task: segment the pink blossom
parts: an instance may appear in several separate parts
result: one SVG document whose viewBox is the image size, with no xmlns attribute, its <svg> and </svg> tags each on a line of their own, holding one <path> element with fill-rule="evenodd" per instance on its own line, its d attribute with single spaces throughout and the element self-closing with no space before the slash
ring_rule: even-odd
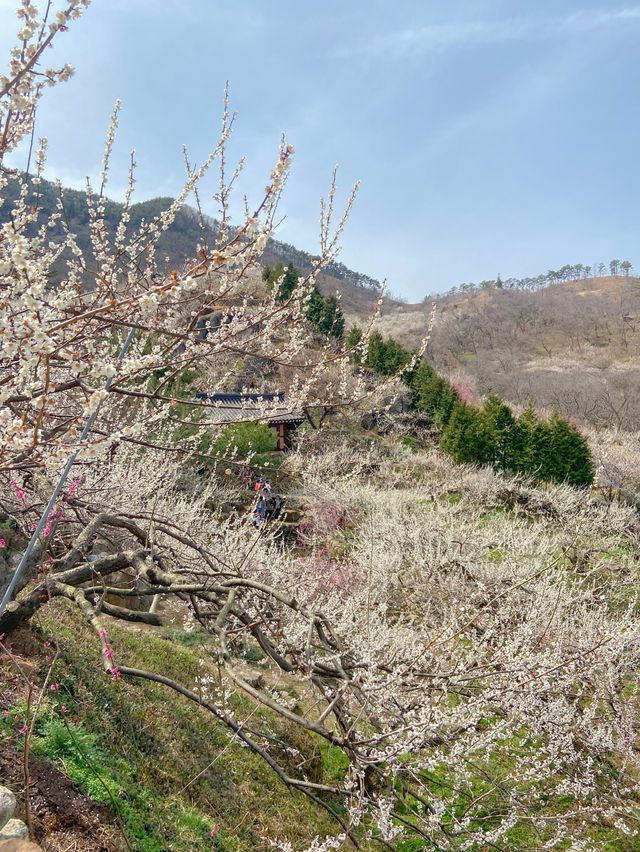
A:
<svg viewBox="0 0 640 852">
<path fill-rule="evenodd" d="M 336 502 L 318 502 L 307 509 L 298 529 L 299 542 L 303 546 L 309 546 L 316 539 L 325 539 L 338 530 L 346 528 L 348 524 L 347 508 Z"/>
<path fill-rule="evenodd" d="M 18 736 L 19 735 L 23 735 L 27 733 L 28 731 L 28 724 L 24 723 L 17 731 Z"/>
<path fill-rule="evenodd" d="M 60 684 L 58 683 L 52 683 L 49 688 L 52 691 L 58 691 L 60 688 Z"/>
<path fill-rule="evenodd" d="M 219 824 L 216 823 L 212 825 L 210 833 L 210 838 L 215 839 L 218 833 L 219 829 Z"/>
<path fill-rule="evenodd" d="M 470 386 L 466 383 L 460 380 L 452 381 L 451 385 L 458 395 L 463 402 L 470 402 L 473 398 L 473 392 Z"/>
<path fill-rule="evenodd" d="M 81 477 L 77 477 L 72 483 L 67 492 L 65 499 L 67 501 L 71 500 L 75 495 L 81 482 Z"/>
<path fill-rule="evenodd" d="M 108 670 L 111 675 L 112 679 L 112 680 L 116 681 L 121 677 L 121 673 L 118 667 L 113 667 L 109 669 Z"/>
<path fill-rule="evenodd" d="M 0 550 L 1 548 L 5 548 L 7 547 L 7 543 L 5 539 L 0 537 Z"/>
<path fill-rule="evenodd" d="M 11 487 L 19 501 L 23 506 L 26 505 L 26 498 L 24 490 L 21 488 L 15 480 L 11 480 Z"/>
<path fill-rule="evenodd" d="M 65 714 L 69 712 L 69 711 L 66 705 L 62 705 L 58 708 L 60 713 Z"/>
<path fill-rule="evenodd" d="M 297 564 L 302 570 L 316 581 L 318 587 L 326 591 L 332 589 L 344 589 L 352 586 L 356 581 L 356 576 L 352 567 L 344 563 L 335 561 L 331 557 L 326 551 L 319 551 L 309 556 L 296 559 Z"/>
<path fill-rule="evenodd" d="M 47 522 L 43 530 L 43 535 L 45 538 L 48 537 L 51 531 L 54 520 L 61 519 L 64 515 L 64 509 L 60 508 L 52 511 L 48 517 Z"/>
</svg>

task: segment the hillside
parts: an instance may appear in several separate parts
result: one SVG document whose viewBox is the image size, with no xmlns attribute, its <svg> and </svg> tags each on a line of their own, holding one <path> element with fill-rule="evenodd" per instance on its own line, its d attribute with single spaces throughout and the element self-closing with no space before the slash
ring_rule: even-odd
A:
<svg viewBox="0 0 640 852">
<path fill-rule="evenodd" d="M 634 430 L 640 421 L 640 399 L 636 391 L 640 380 L 640 282 L 634 277 L 612 276 L 561 282 L 532 291 L 492 287 L 438 298 L 435 326 L 429 346 L 428 357 L 435 366 L 446 374 L 467 381 L 479 396 L 493 392 L 518 405 L 525 405 L 531 398 L 538 405 L 594 425 L 609 425 Z M 393 306 L 380 320 L 380 331 L 411 345 L 417 345 L 425 331 L 431 304 Z"/>
<path fill-rule="evenodd" d="M 529 279 L 481 282 L 479 286 L 463 285 L 451 292 L 412 305 L 385 298 L 379 324 L 380 331 L 408 346 L 418 346 L 426 333 L 432 301 L 437 303 L 436 320 L 428 350 L 429 360 L 448 377 L 464 379 L 478 396 L 495 392 L 519 407 L 532 400 L 541 408 L 552 409 L 590 425 L 634 429 L 640 421 L 640 399 L 636 392 L 640 379 L 637 357 L 640 352 L 640 280 L 626 275 L 559 280 L 570 275 L 582 275 L 592 268 L 579 265 Z M 324 295 L 339 293 L 347 325 L 367 321 L 380 294 L 380 282 L 334 261 L 318 275 L 318 286 Z M 205 215 L 202 220 L 194 209 L 185 204 L 168 230 L 159 237 L 157 254 L 161 267 L 180 268 L 192 255 L 196 243 L 215 240 L 217 221 Z M 91 256 L 86 193 L 64 188 L 65 219 L 86 255 Z M 261 260 L 264 265 L 291 264 L 304 273 L 312 268 L 313 256 L 289 244 L 269 239 Z M 167 209 L 173 199 L 160 197 L 131 205 L 130 230 Z M 53 183 L 43 180 L 39 191 L 40 221 L 46 220 L 55 211 L 57 191 Z M 106 201 L 105 219 L 109 233 L 113 234 L 122 211 L 122 204 Z M 0 208 L 0 222 L 6 221 L 18 190 L 15 180 L 7 188 L 8 203 Z"/>
<path fill-rule="evenodd" d="M 38 101 L 73 69 L 44 67 L 49 47 L 92 5 L 89 0 L 54 0 L 41 10 L 25 0 L 18 7 L 18 41 L 0 84 L 0 492 L 0 852 L 453 852 L 638 851 L 640 835 L 640 440 L 638 425 L 639 286 L 628 260 L 565 265 L 533 277 L 464 282 L 438 297 L 435 329 L 430 304 L 382 303 L 379 283 L 336 262 L 345 218 L 334 217 L 334 184 L 322 204 L 318 258 L 274 238 L 295 149 L 283 139 L 252 210 L 229 201 L 238 176 L 226 146 L 234 120 L 225 95 L 219 143 L 197 173 L 187 160 L 188 190 L 195 195 L 209 166 L 216 174 L 219 223 L 177 200 L 157 197 L 129 207 L 2 170 L 26 146 L 39 174 L 48 168 Z M 143 15 L 146 43 L 169 75 L 160 80 L 165 129 L 186 128 L 174 95 L 205 130 L 184 94 L 184 80 L 197 81 L 194 23 L 206 41 L 214 31 L 245 66 L 252 9 L 221 27 L 189 16 L 186 62 L 164 39 L 164 28 L 147 32 L 159 16 Z M 311 145 L 328 139 L 311 131 L 327 86 L 301 86 L 311 110 L 295 112 L 296 91 L 282 87 L 288 65 L 270 75 L 265 64 L 269 44 L 293 45 L 279 19 L 276 28 L 255 27 L 260 68 L 279 105 L 275 112 L 265 96 L 249 137 L 263 149 L 267 124 L 294 105 L 294 124 Z M 94 56 L 103 84 L 113 56 L 128 85 L 151 66 L 119 38 Z M 85 149 L 83 127 L 68 123 L 75 95 L 57 102 L 73 144 L 56 143 L 55 169 Z M 398 220 L 409 215 L 419 252 L 424 229 L 403 195 L 383 208 Z M 109 125 L 100 181 L 105 185 L 120 112 L 117 102 Z M 384 154 L 370 161 L 391 168 L 393 145 L 381 137 Z M 122 4 L 116 34 L 135 34 Z M 548 244 L 525 227 L 530 245 Z M 311 34 L 323 45 L 320 15 Z M 111 27 L 96 17 L 101 42 Z M 130 113 L 148 126 L 146 111 Z"/>
<path fill-rule="evenodd" d="M 160 236 L 157 247 L 157 258 L 161 268 L 180 268 L 193 257 L 194 247 L 199 243 L 215 241 L 218 223 L 208 215 L 201 218 L 193 207 L 185 205 L 179 212 L 170 228 Z M 379 295 L 381 284 L 365 274 L 354 271 L 338 261 L 327 265 L 318 277 L 318 285 L 325 295 L 340 291 L 345 313 L 349 316 L 355 317 L 370 313 Z M 76 235 L 80 247 L 87 256 L 91 257 L 91 245 L 89 233 L 89 216 L 85 191 L 63 188 L 66 226 Z M 261 259 L 265 265 L 292 264 L 306 274 L 312 267 L 314 256 L 287 243 L 270 238 Z M 131 204 L 129 229 L 132 233 L 144 221 L 148 222 L 168 208 L 174 200 L 169 197 L 160 197 Z M 56 185 L 44 179 L 40 185 L 37 198 L 40 223 L 48 220 L 56 210 L 57 192 Z M 123 209 L 122 204 L 107 199 L 105 207 L 105 222 L 110 235 L 114 234 Z M 8 220 L 12 204 L 18 196 L 18 181 L 9 181 L 5 194 L 8 201 L 0 207 L 0 223 Z M 63 236 L 63 227 L 61 223 L 51 236 Z"/>
<path fill-rule="evenodd" d="M 30 346 L 5 344 L 4 367 L 14 386 L 4 393 L 14 417 L 5 420 L 1 563 L 7 583 L 19 578 L 17 563 L 28 566 L 0 618 L 3 639 L 0 772 L 21 800 L 19 813 L 46 851 L 83 850 L 313 850 L 524 849 L 559 846 L 568 834 L 579 848 L 631 851 L 637 800 L 637 514 L 634 494 L 589 492 L 594 473 L 584 439 L 556 417 L 547 427 L 532 414 L 522 429 L 494 404 L 492 418 L 456 401 L 426 362 L 414 371 L 421 384 L 403 388 L 397 373 L 412 355 L 372 335 L 366 355 L 389 353 L 401 362 L 358 365 L 358 350 L 336 360 L 335 343 L 318 339 L 294 304 L 245 299 L 247 278 L 239 263 L 233 302 L 223 281 L 231 319 L 195 337 L 183 322 L 212 291 L 194 292 L 191 275 L 173 291 L 138 270 L 124 283 L 135 288 L 130 300 L 116 300 L 99 274 L 87 288 L 52 279 L 43 263 L 35 297 L 16 268 L 4 328 L 32 335 L 24 319 L 25 295 L 46 305 L 30 319 L 47 323 L 43 355 L 32 359 Z M 193 389 L 268 377 L 271 370 L 302 412 L 292 452 L 277 455 L 245 436 L 271 433 L 269 425 L 242 422 L 220 429 Z M 92 444 L 81 447 L 81 472 L 67 483 L 54 513 L 42 508 L 51 488 L 36 452 L 60 465 L 59 428 L 69 435 L 91 408 Z M 486 292 L 440 303 L 453 326 L 488 311 L 494 295 Z M 383 325 L 400 318 L 399 334 L 406 334 L 406 317 L 425 321 L 424 307 L 389 305 Z M 272 493 L 286 501 L 283 516 L 266 517 Z M 449 445 L 445 437 L 485 452 L 482 461 Z M 30 565 L 25 544 L 36 527 L 38 561 Z M 278 425 L 276 409 L 258 418 Z M 445 396 L 451 410 L 441 437 Z M 294 397 L 307 372 L 307 394 Z M 261 257 L 250 272 L 259 281 Z"/>
<path fill-rule="evenodd" d="M 471 812 L 469 827 L 478 833 L 495 824 L 514 798 L 521 813 L 499 842 L 476 847 L 535 852 L 556 835 L 557 814 L 563 814 L 563 829 L 589 849 L 632 851 L 635 843 L 605 813 L 585 821 L 567 805 L 566 787 L 580 770 L 584 741 L 577 748 L 575 767 L 562 751 L 549 757 L 545 741 L 559 723 L 579 723 L 583 738 L 600 735 L 601 721 L 589 714 L 588 701 L 573 702 L 573 692 L 597 688 L 586 681 L 591 666 L 610 665 L 591 634 L 581 635 L 578 614 L 607 630 L 636 596 L 638 523 L 634 509 L 615 504 L 599 506 L 564 485 L 533 487 L 488 471 L 457 467 L 425 438 L 409 449 L 398 436 L 363 431 L 347 416 L 331 422 L 326 435 L 308 433 L 273 476 L 274 485 L 303 510 L 288 569 L 298 595 L 323 602 L 344 636 L 364 630 L 365 611 L 371 610 L 375 627 L 370 640 L 379 654 L 410 664 L 418 643 L 434 647 L 428 662 L 452 696 L 430 724 L 429 772 L 417 761 L 428 795 L 442 807 L 444 828 L 432 844 L 400 835 L 393 847 L 404 852 L 421 849 L 468 850 L 466 830 L 447 830 L 457 813 Z M 204 710 L 159 684 L 108 678 L 101 670 L 96 639 L 71 601 L 59 600 L 35 618 L 30 629 L 11 635 L 13 657 L 0 660 L 0 673 L 7 685 L 0 702 L 0 774 L 19 794 L 19 816 L 24 817 L 21 727 L 29 716 L 26 685 L 15 666 L 21 665 L 35 685 L 45 684 L 54 644 L 56 655 L 32 736 L 31 770 L 34 833 L 46 852 L 118 852 L 126 847 L 141 852 L 271 849 L 314 850 L 313 837 L 332 837 L 340 826 L 324 811 L 298 794 L 292 796 L 274 773 Z M 234 711 L 248 728 L 287 745 L 273 750 L 317 784 L 343 782 L 349 765 L 340 750 L 256 705 L 224 675 L 217 664 L 217 640 L 190 619 L 186 604 L 163 605 L 161 628 L 106 620 L 114 646 L 124 664 L 161 672 Z M 307 679 L 279 673 L 252 640 L 233 653 L 249 684 L 265 683 L 274 697 L 287 700 L 301 718 L 312 718 L 313 703 Z M 505 740 L 495 698 L 502 690 L 520 692 L 532 713 L 523 713 L 514 694 L 509 708 L 531 733 L 514 724 L 515 749 L 528 768 L 553 760 L 553 771 L 533 783 L 515 770 L 510 739 Z M 602 681 L 602 700 L 632 709 L 637 680 L 628 657 L 617 694 Z M 440 686 L 422 682 L 416 704 L 401 705 L 402 716 L 439 699 Z M 617 764 L 603 758 L 589 768 L 599 792 Z M 243 491 L 239 478 L 218 480 L 218 499 L 234 499 Z M 372 852 L 390 845 L 367 837 L 364 825 L 356 833 L 362 849 Z M 454 756 L 463 745 L 470 762 L 461 771 Z M 458 718 L 478 718 L 469 732 L 458 731 Z M 534 672 L 544 677 L 530 696 L 526 682 Z M 517 645 L 504 629 L 511 619 L 518 625 Z M 438 648 L 443 632 L 460 638 Z M 328 799 L 337 817 L 346 813 L 338 801 Z M 625 802 L 634 814 L 639 806 L 635 793 Z M 353 849 L 348 840 L 330 848 Z M 480 695 L 465 687 L 471 677 Z M 573 660 L 584 655 L 586 672 Z M 558 680 L 544 673 L 558 669 Z M 564 701 L 557 689 L 571 693 Z"/>
</svg>

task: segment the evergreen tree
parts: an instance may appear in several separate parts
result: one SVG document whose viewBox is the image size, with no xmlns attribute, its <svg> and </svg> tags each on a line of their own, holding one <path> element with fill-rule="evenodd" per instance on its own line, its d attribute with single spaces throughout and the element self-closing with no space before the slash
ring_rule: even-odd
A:
<svg viewBox="0 0 640 852">
<path fill-rule="evenodd" d="M 516 462 L 514 469 L 529 475 L 540 481 L 550 481 L 565 482 L 575 486 L 587 486 L 593 482 L 594 470 L 591 454 L 586 440 L 575 427 L 555 412 L 548 422 L 537 419 L 531 403 L 518 420 L 519 438 L 521 449 L 516 452 Z"/>
<path fill-rule="evenodd" d="M 456 404 L 460 402 L 459 394 L 444 379 L 440 379 L 439 392 L 437 407 L 434 417 L 434 423 L 438 429 L 442 429 L 448 424 L 454 408 Z"/>
<path fill-rule="evenodd" d="M 361 360 L 361 352 L 357 348 L 361 341 L 363 336 L 362 330 L 359 325 L 354 325 L 349 330 L 345 338 L 345 347 L 347 351 L 352 350 L 350 353 L 350 360 L 356 364 L 360 364 Z"/>
<path fill-rule="evenodd" d="M 322 302 L 322 306 L 317 320 L 314 320 L 309 314 L 309 319 L 319 332 L 327 336 L 334 337 L 338 339 L 342 339 L 344 332 L 344 317 L 337 298 L 334 294 L 324 298 L 318 293 Z M 316 290 L 311 298 L 315 295 Z"/>
<path fill-rule="evenodd" d="M 572 485 L 582 487 L 590 485 L 594 478 L 594 469 L 591 455 L 587 442 L 574 426 L 554 412 L 548 424 L 550 435 L 551 478 L 560 482 L 566 482 Z"/>
<path fill-rule="evenodd" d="M 519 443 L 519 450 L 516 456 L 514 469 L 542 481 L 551 479 L 553 471 L 550 449 L 550 441 L 551 435 L 548 423 L 539 420 L 536 415 L 531 402 L 530 402 L 518 421 Z"/>
<path fill-rule="evenodd" d="M 377 373 L 384 374 L 385 366 L 385 351 L 383 337 L 378 331 L 373 331 L 369 337 L 365 361 L 365 365 Z"/>
<path fill-rule="evenodd" d="M 319 333 L 341 339 L 344 332 L 344 317 L 337 298 L 333 295 L 325 299 L 315 284 L 310 295 L 306 310 L 306 318 Z M 299 271 L 291 265 L 285 270 L 284 265 L 280 264 L 274 268 L 264 267 L 262 277 L 270 291 L 278 285 L 277 301 L 281 303 L 288 301 L 292 296 L 298 286 L 300 275 Z"/>
<path fill-rule="evenodd" d="M 420 411 L 430 417 L 435 427 L 441 429 L 448 423 L 455 404 L 460 399 L 454 388 L 444 379 L 425 361 L 421 361 L 407 382 L 411 388 L 413 405 Z"/>
<path fill-rule="evenodd" d="M 392 338 L 385 341 L 380 333 L 376 331 L 369 336 L 367 356 L 365 360 L 365 365 L 380 375 L 390 376 L 400 372 L 409 362 L 412 357 L 412 353 Z"/>
<path fill-rule="evenodd" d="M 362 352 L 357 348 L 362 338 L 362 330 L 359 325 L 352 325 L 348 332 L 344 340 L 344 346 L 347 351 L 349 351 L 349 359 L 352 364 L 359 364 L 362 360 Z"/>
<path fill-rule="evenodd" d="M 306 316 L 309 321 L 318 331 L 323 322 L 325 304 L 324 299 L 318 289 L 314 288 L 310 295 L 306 311 Z"/>
<path fill-rule="evenodd" d="M 530 403 L 521 416 L 514 420 L 511 432 L 511 459 L 510 470 L 515 473 L 525 473 L 530 474 L 530 469 L 529 448 L 533 431 L 538 422 L 535 413 Z"/>
<path fill-rule="evenodd" d="M 299 273 L 297 269 L 292 266 L 288 266 L 286 270 L 283 264 L 279 264 L 275 267 L 265 266 L 262 273 L 262 277 L 270 291 L 277 286 L 279 287 L 277 294 L 277 301 L 283 303 L 289 300 L 298 285 Z M 279 279 L 283 279 L 278 284 Z"/>
<path fill-rule="evenodd" d="M 491 462 L 494 467 L 505 470 L 514 470 L 516 466 L 516 458 L 519 444 L 515 419 L 511 410 L 498 395 L 490 395 L 485 401 L 481 411 L 482 419 L 487 432 L 487 438 L 491 446 L 492 457 Z"/>
<path fill-rule="evenodd" d="M 414 354 L 391 337 L 385 342 L 385 363 L 387 375 L 398 373 L 405 368 Z"/>
<path fill-rule="evenodd" d="M 448 423 L 442 433 L 441 440 L 441 448 L 451 455 L 454 460 L 459 463 L 475 463 L 481 465 L 490 463 L 492 452 L 492 443 L 479 409 L 472 405 L 458 401 L 454 406 Z"/>
</svg>

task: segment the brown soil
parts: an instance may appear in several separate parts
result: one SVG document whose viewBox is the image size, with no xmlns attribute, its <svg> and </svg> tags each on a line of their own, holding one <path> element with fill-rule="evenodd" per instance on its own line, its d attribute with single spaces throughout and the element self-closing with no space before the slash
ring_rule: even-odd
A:
<svg viewBox="0 0 640 852">
<path fill-rule="evenodd" d="M 116 821 L 108 809 L 79 792 L 72 783 L 53 763 L 32 755 L 29 760 L 30 800 L 35 839 L 45 852 L 120 852 L 127 849 Z M 39 682 L 38 670 L 46 652 L 37 636 L 29 628 L 12 634 L 9 645 L 12 655 L 24 673 L 36 686 Z M 15 792 L 18 802 L 15 817 L 25 820 L 22 754 L 16 748 L 15 741 L 0 741 L 0 782 L 8 786 Z M 0 710 L 27 698 L 28 688 L 24 679 L 5 658 L 0 673 L 2 684 L 0 692 Z"/>
<path fill-rule="evenodd" d="M 107 808 L 96 803 L 76 790 L 72 783 L 51 762 L 32 756 L 29 762 L 30 786 L 30 799 L 35 838 L 46 852 L 118 852 L 126 848 Z M 17 793 L 18 801 L 15 817 L 25 820 L 24 801 L 21 791 L 24 783 L 21 757 L 16 751 L 14 743 L 0 744 L 0 779 Z"/>
</svg>

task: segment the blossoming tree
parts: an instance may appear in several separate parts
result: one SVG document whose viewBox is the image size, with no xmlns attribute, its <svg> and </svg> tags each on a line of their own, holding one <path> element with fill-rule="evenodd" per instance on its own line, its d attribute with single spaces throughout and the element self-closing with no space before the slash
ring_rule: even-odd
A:
<svg viewBox="0 0 640 852">
<path fill-rule="evenodd" d="M 335 183 L 321 211 L 319 261 L 289 299 L 279 300 L 277 291 L 257 293 L 250 283 L 271 232 L 293 152 L 284 141 L 262 197 L 234 228 L 229 223 L 229 195 L 237 171 L 226 180 L 225 147 L 234 122 L 225 105 L 221 134 L 208 159 L 197 169 L 186 156 L 185 188 L 167 211 L 134 229 L 129 225 L 136 166 L 133 158 L 122 216 L 113 234 L 105 224 L 106 188 L 119 111 L 112 114 L 98 189 L 87 189 L 92 250 L 84 252 L 66 225 L 64 192 L 52 219 L 43 223 L 37 214 L 47 144 L 38 143 L 33 174 L 12 174 L 6 159 L 32 132 L 37 104 L 46 86 L 68 78 L 71 69 L 42 69 L 43 54 L 53 38 L 84 11 L 90 0 L 73 0 L 51 19 L 26 0 L 19 7 L 21 28 L 8 73 L 0 81 L 0 193 L 17 178 L 21 193 L 0 233 L 0 495 L 2 510 L 30 545 L 24 549 L 0 613 L 0 633 L 9 633 L 57 598 L 72 602 L 95 632 L 106 676 L 154 680 L 197 704 L 261 757 L 285 785 L 302 792 L 337 817 L 339 835 L 314 844 L 316 849 L 374 842 L 390 848 L 406 835 L 420 848 L 509 848 L 509 832 L 522 821 L 535 823 L 542 849 L 579 836 L 584 824 L 602 812 L 625 833 L 634 833 L 637 820 L 629 806 L 639 794 L 632 676 L 639 661 L 637 620 L 628 604 L 611 613 L 610 602 L 566 569 L 572 542 L 548 538 L 545 549 L 522 522 L 495 530 L 499 545 L 447 506 L 425 520 L 420 514 L 425 492 L 411 488 L 400 498 L 393 484 L 375 494 L 370 472 L 385 466 L 372 452 L 296 455 L 300 477 L 335 510 L 325 511 L 322 537 L 305 530 L 312 557 L 296 558 L 270 534 L 215 511 L 223 488 L 213 480 L 187 491 L 178 484 L 182 471 L 202 454 L 200 435 L 209 428 L 208 404 L 177 392 L 186 370 L 194 370 L 204 383 L 225 382 L 241 358 L 256 357 L 282 370 L 292 407 L 345 405 L 367 391 L 347 352 L 332 342 L 311 345 L 305 310 L 317 273 L 336 256 L 347 210 L 335 225 Z M 171 600 L 217 640 L 214 653 L 224 676 L 209 692 L 127 664 L 127 649 L 110 640 L 110 619 L 160 626 L 163 612 L 124 605 L 128 598 Z M 225 698 L 237 688 L 257 704 L 343 752 L 349 764 L 341 782 L 308 778 L 304 763 L 281 759 L 291 748 L 266 728 L 241 723 Z M 203 240 L 181 269 L 166 269 L 157 251 L 158 239 L 215 163 L 219 170 L 220 221 L 214 246 Z M 266 685 L 254 683 L 238 663 L 237 651 L 247 640 L 259 646 L 273 670 L 304 685 L 309 700 L 302 714 Z M 565 511 L 586 540 L 591 523 L 604 530 L 611 518 L 590 516 L 570 490 L 559 488 L 549 511 Z M 351 524 L 348 561 L 337 564 L 325 545 L 335 524 Z M 574 797 L 560 815 L 537 808 L 550 778 L 553 795 Z M 517 530 L 521 559 L 502 563 L 499 556 Z M 472 481 L 478 493 L 500 490 L 492 473 Z M 214 324 L 207 319 L 218 304 L 226 304 L 225 322 Z M 506 754 L 506 770 L 491 774 L 490 758 Z M 356 491 L 353 478 L 367 470 L 368 484 Z M 175 430 L 187 424 L 189 437 L 178 443 Z M 374 319 L 357 345 L 365 349 Z M 500 802 L 488 816 L 487 798 Z M 488 772 L 490 788 L 476 784 Z"/>
</svg>

